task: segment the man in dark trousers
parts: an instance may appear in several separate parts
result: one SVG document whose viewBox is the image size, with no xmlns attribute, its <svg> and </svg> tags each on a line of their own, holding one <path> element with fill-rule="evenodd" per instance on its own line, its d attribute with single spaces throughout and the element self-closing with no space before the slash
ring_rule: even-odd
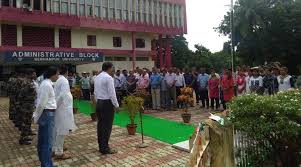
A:
<svg viewBox="0 0 301 167">
<path fill-rule="evenodd" d="M 98 119 L 97 128 L 97 132 L 99 148 L 100 153 L 105 154 L 113 154 L 117 153 L 117 151 L 110 148 L 108 142 L 109 144 L 109 139 L 111 134 L 114 116 L 115 109 L 119 109 L 119 105 L 117 100 L 116 95 L 114 84 L 113 73 L 113 64 L 109 62 L 105 62 L 102 66 L 102 72 L 95 78 L 94 85 L 95 86 L 94 90 L 95 100 L 97 100 L 96 111 L 96 112 Z"/>
</svg>

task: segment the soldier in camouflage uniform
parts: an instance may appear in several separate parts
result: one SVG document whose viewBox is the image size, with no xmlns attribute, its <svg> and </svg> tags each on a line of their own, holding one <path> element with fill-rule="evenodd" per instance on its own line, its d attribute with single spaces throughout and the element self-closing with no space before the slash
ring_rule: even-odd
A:
<svg viewBox="0 0 301 167">
<path fill-rule="evenodd" d="M 10 100 L 9 107 L 9 119 L 13 121 L 14 121 L 15 117 L 16 110 L 15 105 L 16 92 L 14 86 L 16 83 L 17 78 L 15 77 L 17 77 L 15 73 L 12 73 L 9 79 L 8 83 L 7 92 Z"/>
<path fill-rule="evenodd" d="M 19 97 L 21 100 L 22 98 L 20 107 L 21 105 L 20 115 L 22 115 L 21 120 L 22 120 L 21 131 L 21 136 L 19 142 L 22 146 L 24 144 L 26 145 L 31 144 L 31 140 L 32 140 L 30 137 L 32 134 L 31 126 L 33 113 L 35 108 L 35 103 L 36 95 L 35 86 L 33 82 L 32 81 L 32 76 L 34 72 L 34 70 L 32 69 L 27 69 L 26 72 L 26 77 L 24 81 L 20 91 Z"/>
<path fill-rule="evenodd" d="M 25 80 L 24 71 L 23 69 L 19 71 L 19 74 L 14 85 L 12 85 L 12 89 L 14 89 L 15 95 L 15 114 L 15 120 L 14 118 L 15 127 L 19 127 L 18 128 L 21 132 L 22 122 L 22 114 L 20 114 L 20 112 L 23 106 L 22 107 L 22 103 L 21 105 L 23 99 L 22 98 L 20 95 L 21 88 L 23 87 Z"/>
</svg>

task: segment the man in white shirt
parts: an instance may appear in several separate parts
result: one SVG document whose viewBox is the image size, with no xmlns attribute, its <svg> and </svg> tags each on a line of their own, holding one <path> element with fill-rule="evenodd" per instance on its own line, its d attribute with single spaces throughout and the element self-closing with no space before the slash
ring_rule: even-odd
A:
<svg viewBox="0 0 301 167">
<path fill-rule="evenodd" d="M 167 91 L 168 99 L 167 97 L 168 101 L 167 99 L 168 105 L 167 107 L 170 111 L 171 107 L 171 98 L 173 101 L 173 105 L 175 110 L 176 110 L 177 104 L 176 93 L 176 89 L 175 85 L 176 81 L 176 75 L 173 71 L 171 67 L 168 71 L 169 72 L 165 75 L 164 80 L 166 81 L 167 87 Z"/>
<path fill-rule="evenodd" d="M 117 70 L 115 75 L 114 76 L 114 82 L 115 90 L 117 94 L 117 98 L 119 103 L 121 103 L 122 97 L 122 90 L 124 79 L 123 79 L 124 77 L 120 70 Z"/>
<path fill-rule="evenodd" d="M 52 150 L 54 154 L 56 159 L 64 160 L 70 158 L 70 157 L 63 153 L 63 148 L 65 136 L 69 134 L 70 131 L 74 131 L 77 128 L 74 122 L 73 109 L 73 98 L 70 90 L 70 86 L 68 81 L 67 79 L 68 75 L 68 71 L 67 67 L 63 66 L 60 69 L 60 74 L 59 78 L 56 82 L 54 88 L 57 105 L 57 109 L 56 109 L 54 122 L 55 122 L 53 141 L 53 146 Z"/>
<path fill-rule="evenodd" d="M 176 88 L 176 95 L 177 97 L 181 95 L 181 88 L 186 87 L 184 75 L 181 74 L 179 69 L 175 69 L 177 70 L 176 73 L 176 80 L 175 84 Z M 179 108 L 183 105 L 178 102 L 178 104 L 177 104 Z"/>
<path fill-rule="evenodd" d="M 54 119 L 55 113 L 57 106 L 55 95 L 53 87 L 53 82 L 55 82 L 58 78 L 58 69 L 54 67 L 49 67 L 45 73 L 44 74 L 44 78 L 45 78 L 42 82 L 39 88 L 38 94 L 37 105 L 36 110 L 34 114 L 34 122 L 38 124 L 39 125 L 38 132 L 38 144 L 37 146 L 38 156 L 42 166 L 52 167 L 53 166 L 52 157 L 51 159 L 52 147 L 53 132 L 54 124 Z"/>
<path fill-rule="evenodd" d="M 105 62 L 102 66 L 102 71 L 95 79 L 94 83 L 95 87 L 94 92 L 95 98 L 97 102 L 96 108 L 96 112 L 98 119 L 97 128 L 97 132 L 99 148 L 100 153 L 104 154 L 113 154 L 117 153 L 117 151 L 110 148 L 108 142 L 109 144 L 109 139 L 111 134 L 114 116 L 114 109 L 118 109 L 119 105 L 117 100 L 116 93 L 114 85 L 114 80 L 112 76 L 113 72 L 113 64 L 109 62 Z"/>
<path fill-rule="evenodd" d="M 263 79 L 259 74 L 258 68 L 253 68 L 252 71 L 252 76 L 249 80 L 249 84 L 251 93 L 263 94 L 263 89 L 262 91 L 263 85 Z"/>
</svg>

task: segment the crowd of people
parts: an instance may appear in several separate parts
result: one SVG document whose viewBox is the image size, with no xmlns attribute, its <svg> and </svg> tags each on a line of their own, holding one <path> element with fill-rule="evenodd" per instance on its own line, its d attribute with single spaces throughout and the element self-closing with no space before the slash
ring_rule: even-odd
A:
<svg viewBox="0 0 301 167">
<path fill-rule="evenodd" d="M 52 166 L 52 155 L 58 159 L 66 159 L 71 157 L 64 155 L 64 137 L 77 128 L 74 122 L 73 109 L 73 98 L 70 90 L 78 85 L 81 89 L 83 100 L 95 100 L 96 104 L 96 111 L 98 119 L 97 131 L 98 137 L 99 149 L 102 154 L 113 154 L 117 152 L 110 148 L 108 144 L 111 132 L 114 115 L 114 111 L 121 104 L 123 97 L 141 91 L 149 93 L 149 101 L 146 96 L 146 106 L 154 110 L 175 110 L 181 107 L 181 103 L 178 103 L 177 98 L 181 93 L 181 88 L 186 87 L 190 87 L 194 89 L 195 104 L 199 104 L 201 108 L 216 110 L 221 108 L 226 109 L 228 103 L 235 95 L 239 96 L 250 93 L 256 93 L 260 95 L 272 95 L 280 91 L 287 91 L 292 88 L 301 88 L 301 77 L 296 78 L 288 74 L 288 69 L 279 65 L 275 66 L 249 67 L 245 66 L 241 67 L 237 67 L 235 72 L 229 69 L 224 68 L 221 73 L 217 73 L 215 69 L 195 68 L 182 70 L 178 68 L 160 69 L 154 68 L 151 70 L 145 68 L 141 69 L 138 67 L 134 70 L 129 71 L 125 70 L 119 70 L 113 71 L 113 63 L 105 62 L 99 72 L 93 71 L 91 76 L 89 72 L 83 72 L 81 77 L 78 73 L 69 73 L 67 67 L 63 66 L 59 68 L 53 67 L 49 67 L 38 79 L 33 69 L 24 69 L 12 74 L 8 82 L 8 92 L 10 100 L 9 113 L 9 117 L 20 132 L 19 144 L 24 145 L 30 145 L 32 140 L 32 136 L 36 134 L 31 130 L 32 119 L 39 125 L 38 134 L 38 143 L 37 147 L 39 159 L 44 166 Z"/>
<path fill-rule="evenodd" d="M 181 108 L 181 104 L 177 102 L 177 98 L 180 94 L 181 87 L 192 87 L 195 93 L 195 103 L 200 105 L 201 108 L 203 108 L 215 110 L 226 109 L 226 105 L 235 95 L 239 96 L 250 93 L 256 93 L 260 95 L 272 95 L 280 91 L 286 91 L 291 88 L 300 88 L 300 78 L 295 78 L 288 74 L 288 69 L 279 65 L 275 66 L 271 66 L 252 67 L 251 68 L 246 66 L 237 67 L 234 73 L 231 69 L 223 68 L 221 73 L 217 73 L 215 69 L 196 68 L 188 69 L 171 68 L 167 69 L 160 69 L 154 68 L 151 70 L 145 68 L 141 69 L 138 67 L 134 70 L 129 71 L 125 70 L 116 70 L 112 77 L 114 78 L 114 83 L 118 101 L 120 103 L 124 97 L 137 91 L 142 90 L 149 93 L 150 99 L 146 98 L 146 107 L 155 110 L 176 110 L 177 108 Z M 68 78 L 71 87 L 77 85 L 81 86 L 83 99 L 89 100 L 94 91 L 94 78 L 100 73 L 93 71 L 91 77 L 89 72 L 82 73 L 82 78 L 77 74 L 73 76 L 71 74 Z"/>
<path fill-rule="evenodd" d="M 31 145 L 33 138 L 31 137 L 37 134 L 31 129 L 32 121 L 39 125 L 37 137 L 38 141 L 37 150 L 38 148 L 38 155 L 41 162 L 41 166 L 52 166 L 52 162 L 51 157 L 55 157 L 57 159 L 66 159 L 71 158 L 64 153 L 64 137 L 77 128 L 74 121 L 73 112 L 73 98 L 70 89 L 69 83 L 67 79 L 68 73 L 68 69 L 64 66 L 59 68 L 51 67 L 44 72 L 43 79 L 40 83 L 37 81 L 36 72 L 32 69 L 21 69 L 16 73 L 12 74 L 8 82 L 8 86 L 7 88 L 10 101 L 9 112 L 9 117 L 20 132 L 19 145 Z"/>
</svg>

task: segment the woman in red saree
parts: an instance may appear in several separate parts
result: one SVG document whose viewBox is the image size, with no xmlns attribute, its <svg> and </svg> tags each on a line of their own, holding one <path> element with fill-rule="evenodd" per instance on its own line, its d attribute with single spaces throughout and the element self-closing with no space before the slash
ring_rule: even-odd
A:
<svg viewBox="0 0 301 167">
<path fill-rule="evenodd" d="M 238 74 L 236 81 L 237 85 L 237 95 L 240 96 L 246 93 L 246 82 L 245 75 L 243 71 L 239 71 Z"/>
<path fill-rule="evenodd" d="M 223 99 L 224 97 L 223 104 L 223 108 L 226 109 L 226 105 L 234 96 L 234 80 L 230 71 L 229 70 L 225 70 L 225 72 L 222 78 L 221 85 L 222 83 L 223 95 Z"/>
</svg>

